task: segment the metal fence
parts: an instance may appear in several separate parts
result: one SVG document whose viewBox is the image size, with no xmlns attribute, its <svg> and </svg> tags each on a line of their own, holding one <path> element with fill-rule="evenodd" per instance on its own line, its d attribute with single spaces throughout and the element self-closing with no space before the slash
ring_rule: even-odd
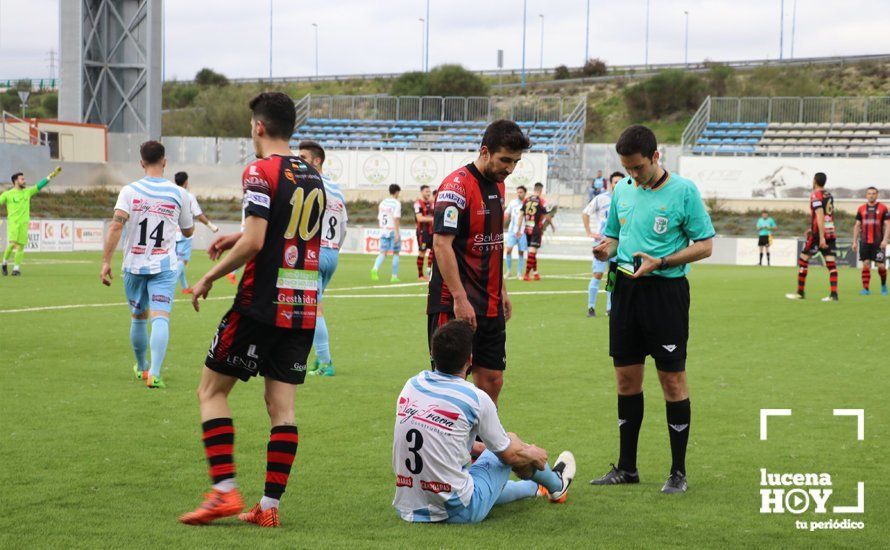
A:
<svg viewBox="0 0 890 550">
<path fill-rule="evenodd" d="M 508 96 L 474 97 L 406 96 L 397 97 L 382 95 L 352 96 L 311 96 L 303 99 L 308 102 L 307 116 L 311 118 L 381 120 L 462 121 L 486 121 L 501 118 L 523 121 L 563 121 L 577 106 L 577 98 L 557 96 Z"/>
<path fill-rule="evenodd" d="M 736 97 L 710 98 L 709 122 L 752 122 L 785 123 L 830 123 L 834 124 L 857 123 L 890 123 L 890 97 Z"/>
</svg>

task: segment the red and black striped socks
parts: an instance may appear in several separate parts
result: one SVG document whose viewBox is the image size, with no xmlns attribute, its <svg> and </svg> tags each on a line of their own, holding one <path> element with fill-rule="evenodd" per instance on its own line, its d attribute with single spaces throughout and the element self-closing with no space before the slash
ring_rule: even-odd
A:
<svg viewBox="0 0 890 550">
<path fill-rule="evenodd" d="M 273 507 L 277 507 L 279 501 L 285 490 L 298 447 L 299 436 L 297 425 L 281 425 L 272 428 L 267 449 L 267 464 L 264 496 L 261 502 L 261 506 L 264 510 Z"/>
<path fill-rule="evenodd" d="M 527 277 L 532 271 L 537 271 L 537 267 L 536 252 L 529 252 L 527 257 L 525 273 Z"/>
<path fill-rule="evenodd" d="M 883 265 L 878 268 L 879 278 L 880 276 L 882 286 L 886 286 L 887 282 L 887 269 Z"/>
<path fill-rule="evenodd" d="M 425 255 L 421 254 L 417 256 L 417 260 L 416 261 L 418 273 L 418 277 L 423 277 L 424 275 L 424 256 Z"/>
<path fill-rule="evenodd" d="M 235 488 L 235 467 L 233 457 L 234 435 L 234 426 L 231 418 L 217 418 L 202 422 L 202 428 L 203 434 L 202 438 L 214 489 L 226 492 Z"/>
<path fill-rule="evenodd" d="M 798 260 L 798 293 L 803 294 L 805 287 L 808 270 L 808 261 L 800 258 Z"/>
<path fill-rule="evenodd" d="M 838 286 L 838 273 L 837 269 L 836 262 L 832 260 L 826 260 L 826 267 L 828 268 L 829 272 L 830 291 L 831 295 L 836 295 Z"/>
<path fill-rule="evenodd" d="M 864 290 L 869 290 L 871 274 L 871 270 L 870 267 L 863 267 L 861 274 L 862 285 Z"/>
</svg>

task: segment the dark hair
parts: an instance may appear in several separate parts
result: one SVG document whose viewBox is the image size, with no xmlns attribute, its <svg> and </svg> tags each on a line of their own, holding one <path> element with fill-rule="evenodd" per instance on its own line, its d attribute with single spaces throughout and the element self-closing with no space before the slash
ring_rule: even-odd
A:
<svg viewBox="0 0 890 550">
<path fill-rule="evenodd" d="M 817 172 L 814 176 L 814 182 L 820 187 L 824 187 L 827 181 L 827 177 L 825 173 L 819 172 Z"/>
<path fill-rule="evenodd" d="M 652 159 L 657 149 L 657 141 L 654 132 L 646 126 L 640 125 L 632 125 L 625 129 L 620 136 L 616 144 L 616 150 L 619 155 L 624 156 L 629 156 L 638 153 L 647 158 Z"/>
<path fill-rule="evenodd" d="M 267 133 L 270 138 L 289 139 L 293 133 L 296 121 L 295 105 L 292 99 L 284 93 L 278 92 L 262 92 L 248 102 L 254 119 L 263 122 Z"/>
<path fill-rule="evenodd" d="M 429 189 L 429 185 L 424 185 L 426 184 L 422 185 L 421 184 L 420 191 L 422 192 L 427 189 Z"/>
<path fill-rule="evenodd" d="M 182 187 L 188 180 L 188 174 L 183 171 L 179 171 L 174 176 L 174 181 L 178 186 Z"/>
<path fill-rule="evenodd" d="M 614 171 L 616 172 L 611 173 L 609 177 L 609 181 L 610 180 L 614 177 L 617 176 L 622 179 L 626 178 L 625 174 L 619 171 Z"/>
<path fill-rule="evenodd" d="M 433 334 L 431 344 L 431 353 L 433 365 L 437 371 L 447 374 L 458 374 L 469 360 L 472 354 L 472 349 L 474 334 L 472 326 L 467 321 L 454 319 L 448 322 L 438 328 Z"/>
<path fill-rule="evenodd" d="M 326 157 L 325 152 L 323 148 L 320 144 L 315 141 L 309 140 L 302 140 L 298 146 L 298 150 L 305 150 L 309 151 L 313 158 L 320 160 L 321 165 L 323 165 Z"/>
<path fill-rule="evenodd" d="M 521 189 L 526 192 L 527 192 L 527 190 L 526 186 L 522 185 L 518 185 L 516 189 L 518 190 Z"/>
<path fill-rule="evenodd" d="M 392 195 L 396 193 L 401 191 L 401 189 L 399 185 L 395 184 L 390 184 L 388 190 L 389 190 L 389 194 Z"/>
<path fill-rule="evenodd" d="M 768 211 L 765 209 L 764 208 L 761 212 L 761 214 L 768 214 Z"/>
<path fill-rule="evenodd" d="M 543 183 L 539 182 L 534 183 L 534 187 L 537 191 L 539 189 L 543 190 L 544 186 Z"/>
<path fill-rule="evenodd" d="M 872 186 L 871 186 L 867 188 L 867 191 L 873 190 L 877 192 L 878 192 L 878 189 L 876 187 Z"/>
<path fill-rule="evenodd" d="M 500 149 L 504 149 L 512 151 L 525 151 L 531 147 L 530 141 L 519 126 L 515 122 L 508 120 L 502 119 L 492 122 L 486 129 L 483 136 L 482 143 L 492 154 L 496 152 Z"/>
<path fill-rule="evenodd" d="M 160 142 L 151 140 L 143 143 L 140 148 L 140 153 L 142 161 L 146 164 L 151 165 L 159 163 L 165 156 L 165 147 Z"/>
<path fill-rule="evenodd" d="M 16 172 L 18 173 L 14 173 L 11 177 L 11 183 L 15 183 L 18 178 L 24 175 L 22 172 Z"/>
</svg>

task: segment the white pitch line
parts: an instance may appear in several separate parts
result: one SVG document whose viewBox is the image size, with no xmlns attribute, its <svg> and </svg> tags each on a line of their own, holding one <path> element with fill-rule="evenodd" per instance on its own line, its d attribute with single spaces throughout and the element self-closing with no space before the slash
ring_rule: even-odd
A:
<svg viewBox="0 0 890 550">
<path fill-rule="evenodd" d="M 14 309 L 0 310 L 0 314 L 7 314 L 63 310 L 85 308 L 126 307 L 126 302 L 117 302 L 113 303 L 74 304 Z M 342 298 L 357 299 L 390 298 L 420 298 L 427 297 L 427 294 L 409 294 L 358 294 L 336 295 L 326 295 L 324 299 L 338 299 Z M 521 291 L 509 292 L 510 296 L 566 295 L 579 294 L 587 294 L 586 290 L 564 290 L 560 291 Z M 224 296 L 209 297 L 205 301 L 232 300 L 235 296 Z M 175 299 L 174 302 L 191 302 L 191 299 Z"/>
<path fill-rule="evenodd" d="M 390 284 L 372 285 L 351 287 L 339 288 L 329 288 L 324 291 L 326 292 L 360 290 L 375 289 L 382 289 L 401 288 L 417 286 L 428 285 L 428 282 L 424 281 L 423 282 L 405 283 Z"/>
</svg>

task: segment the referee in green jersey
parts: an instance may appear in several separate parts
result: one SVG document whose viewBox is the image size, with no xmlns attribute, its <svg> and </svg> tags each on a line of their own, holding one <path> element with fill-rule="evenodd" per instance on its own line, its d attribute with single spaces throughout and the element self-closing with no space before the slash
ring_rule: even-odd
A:
<svg viewBox="0 0 890 550">
<path fill-rule="evenodd" d="M 638 439 L 644 411 L 643 384 L 644 361 L 647 355 L 653 357 L 666 403 L 666 412 L 672 459 L 670 474 L 662 489 L 662 493 L 681 493 L 687 490 L 685 460 L 690 424 L 690 404 L 685 371 L 689 322 L 690 289 L 686 278 L 690 263 L 709 257 L 715 232 L 698 190 L 692 181 L 668 172 L 659 164 L 656 137 L 648 127 L 634 125 L 623 131 L 615 147 L 629 176 L 615 185 L 603 242 L 594 248 L 594 256 L 602 262 L 617 256 L 610 322 L 610 355 L 613 359 L 617 381 L 620 452 L 618 463 L 602 477 L 591 481 L 595 486 L 639 482 L 636 460 Z"/>
</svg>

